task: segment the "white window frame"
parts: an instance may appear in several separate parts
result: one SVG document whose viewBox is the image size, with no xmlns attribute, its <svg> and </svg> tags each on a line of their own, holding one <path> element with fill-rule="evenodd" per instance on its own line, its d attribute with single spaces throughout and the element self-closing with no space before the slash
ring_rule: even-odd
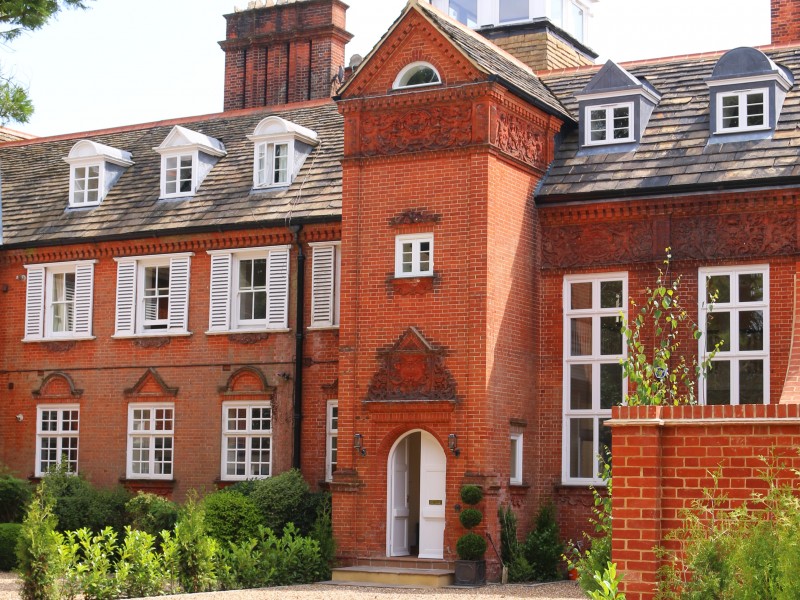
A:
<svg viewBox="0 0 800 600">
<path fill-rule="evenodd" d="M 125 258 L 113 258 L 117 263 L 117 290 L 115 332 L 112 338 L 123 338 L 145 336 L 181 336 L 190 335 L 188 328 L 188 308 L 190 288 L 191 262 L 192 252 L 178 254 L 154 255 Z M 169 267 L 170 271 L 167 316 L 165 328 L 147 328 L 150 324 L 146 318 L 145 303 L 145 270 L 150 267 Z"/>
<path fill-rule="evenodd" d="M 338 328 L 340 323 L 341 256 L 341 242 L 330 242 L 310 243 L 309 245 L 312 250 L 312 267 L 311 322 L 309 329 L 321 329 Z"/>
<path fill-rule="evenodd" d="M 262 479 L 271 477 L 274 451 L 273 436 L 274 415 L 270 401 L 255 401 L 253 402 L 222 402 L 222 435 L 220 472 L 222 481 L 240 481 L 250 479 Z M 228 474 L 228 464 L 237 465 L 237 461 L 230 463 L 228 459 L 228 440 L 235 438 L 245 438 L 245 460 L 244 464 L 245 474 Z M 266 464 L 268 473 L 255 474 L 251 472 L 252 464 L 253 439 L 269 439 L 269 460 Z M 230 429 L 228 410 L 246 410 L 246 424 L 245 429 Z M 269 410 L 269 429 L 257 429 L 253 427 L 253 409 L 264 410 Z M 262 465 L 266 463 L 256 463 Z"/>
<path fill-rule="evenodd" d="M 433 86 L 442 84 L 442 79 L 438 70 L 431 64 L 425 61 L 417 61 L 409 64 L 400 70 L 393 83 L 393 89 L 413 89 Z M 430 68 L 435 74 L 437 80 L 427 83 L 408 85 L 410 84 L 403 84 L 404 79 L 411 74 L 412 77 L 414 73 L 424 68 Z"/>
<path fill-rule="evenodd" d="M 197 185 L 197 175 L 199 160 L 198 151 L 194 150 L 185 151 L 185 150 L 162 154 L 161 165 L 161 193 L 160 197 L 164 199 L 186 197 L 194 195 Z M 192 161 L 191 170 L 190 190 L 185 192 L 180 192 L 180 182 L 181 160 L 186 157 L 190 157 Z M 170 194 L 167 190 L 168 181 L 167 176 L 168 169 L 167 162 L 174 158 L 177 162 L 177 167 L 176 192 Z"/>
<path fill-rule="evenodd" d="M 105 182 L 105 162 L 94 160 L 77 163 L 73 162 L 70 168 L 70 190 L 69 203 L 70 207 L 77 208 L 93 206 L 99 205 L 104 198 Z M 91 167 L 98 168 L 97 187 L 97 200 L 93 202 L 85 200 L 81 202 L 77 201 L 77 195 L 76 184 L 79 180 L 77 173 L 77 169 L 85 169 L 86 176 L 79 179 L 86 182 L 90 179 L 88 174 Z M 89 189 L 82 190 L 85 199 L 88 195 Z"/>
<path fill-rule="evenodd" d="M 720 91 L 716 93 L 716 133 L 731 133 L 766 130 L 770 129 L 770 92 L 768 88 L 754 88 L 748 89 L 724 92 Z M 763 123 L 759 125 L 749 126 L 746 124 L 748 116 L 747 113 L 747 95 L 757 93 L 762 94 L 763 116 Z M 738 99 L 738 111 L 739 127 L 724 127 L 723 106 L 724 99 L 734 97 Z"/>
<path fill-rule="evenodd" d="M 428 277 L 434 274 L 434 233 L 421 233 L 419 234 L 405 234 L 397 235 L 395 239 L 395 278 L 401 278 Z M 411 272 L 403 272 L 403 245 L 406 243 L 412 243 L 412 249 Z M 429 242 L 429 254 L 428 269 L 423 271 L 420 266 L 420 243 Z"/>
<path fill-rule="evenodd" d="M 280 136 L 273 139 L 256 142 L 254 148 L 254 164 L 253 185 L 254 189 L 273 188 L 284 188 L 291 185 L 294 166 L 294 138 L 290 136 Z M 286 181 L 276 181 L 276 174 L 274 153 L 277 146 L 285 146 L 287 154 L 286 159 Z M 264 169 L 260 168 L 260 160 L 262 152 L 264 153 Z"/>
<path fill-rule="evenodd" d="M 515 471 L 512 467 L 510 470 L 510 485 L 523 485 L 523 442 L 524 438 L 523 433 L 510 433 L 510 454 L 515 460 L 511 462 L 511 466 L 517 466 Z"/>
<path fill-rule="evenodd" d="M 730 375 L 731 405 L 740 405 L 739 362 L 750 360 L 763 360 L 763 404 L 770 404 L 770 337 L 769 264 L 757 264 L 745 265 L 710 267 L 701 268 L 698 272 L 698 280 L 700 328 L 702 335 L 699 341 L 699 356 L 704 357 L 708 356 L 707 345 L 707 316 L 726 312 L 730 314 L 729 326 L 730 330 L 729 350 L 717 352 L 714 361 L 730 361 Z M 738 327 L 738 316 L 741 311 L 763 310 L 763 345 L 761 350 L 749 351 L 739 350 Z M 718 275 L 729 275 L 731 279 L 730 302 L 716 302 L 710 312 L 706 299 L 708 277 Z M 755 302 L 743 302 L 739 300 L 738 277 L 743 274 L 761 274 L 763 283 L 763 300 Z M 700 392 L 700 404 L 707 404 L 707 378 L 703 377 L 699 386 Z"/>
<path fill-rule="evenodd" d="M 74 451 L 74 461 L 69 456 L 67 461 L 70 473 L 78 473 L 80 436 L 80 407 L 76 404 L 56 404 L 54 405 L 41 405 L 37 406 L 35 477 L 42 477 L 46 475 L 51 467 L 61 465 L 62 456 Z M 43 443 L 44 439 L 53 440 L 56 446 L 56 459 L 43 461 Z M 57 412 L 56 425 L 56 431 L 44 431 L 43 426 L 43 416 L 45 412 Z M 64 448 L 66 440 L 74 441 L 74 448 Z M 75 423 L 76 429 L 64 429 L 66 423 Z M 70 413 L 69 419 L 65 419 L 65 413 Z M 43 463 L 48 464 L 45 468 Z"/>
<path fill-rule="evenodd" d="M 601 318 L 606 317 L 614 317 L 627 318 L 628 292 L 628 272 L 568 275 L 564 277 L 563 297 L 563 406 L 562 437 L 562 482 L 566 485 L 605 485 L 598 472 L 592 477 L 573 477 L 570 473 L 570 425 L 571 419 L 593 419 L 592 457 L 596 457 L 601 452 L 599 447 L 601 422 L 611 418 L 611 409 L 601 409 L 601 364 L 618 364 L 628 354 L 624 337 L 621 341 L 622 347 L 622 354 L 601 354 Z M 571 365 L 591 365 L 592 409 L 571 409 Z M 592 318 L 592 354 L 571 356 L 572 338 L 571 318 Z M 600 282 L 622 281 L 622 292 L 618 307 L 600 308 Z M 571 309 L 571 285 L 577 283 L 592 283 L 592 309 Z M 623 378 L 621 386 L 621 394 L 620 403 L 624 399 L 627 389 L 627 380 Z"/>
<path fill-rule="evenodd" d="M 591 146 L 608 145 L 626 143 L 635 141 L 634 120 L 634 102 L 623 102 L 619 103 L 596 105 L 589 105 L 585 107 L 584 116 L 584 145 Z M 614 138 L 614 111 L 620 108 L 628 108 L 628 136 L 624 138 Z M 601 110 L 605 111 L 605 138 L 602 140 L 592 140 L 591 117 L 592 112 Z"/>
<path fill-rule="evenodd" d="M 169 284 L 166 291 L 167 306 L 167 317 L 162 319 L 157 318 L 151 319 L 147 318 L 146 302 L 147 298 L 160 298 L 165 297 L 159 292 L 160 288 L 156 288 L 156 295 L 145 296 L 145 291 L 146 279 L 145 275 L 148 269 L 170 269 L 170 259 L 159 258 L 155 259 L 137 261 L 137 306 L 136 310 L 137 332 L 144 335 L 153 335 L 165 332 L 169 327 L 169 320 L 168 316 L 169 308 Z M 170 284 L 172 283 L 170 270 Z"/>
<path fill-rule="evenodd" d="M 142 479 L 169 480 L 174 479 L 175 461 L 175 403 L 143 403 L 135 402 L 128 405 L 128 420 L 126 466 L 126 478 L 134 480 Z M 147 473 L 134 473 L 134 450 L 134 443 L 136 439 L 148 440 L 147 456 Z M 170 460 L 156 460 L 157 451 L 155 444 L 157 439 L 169 440 Z M 134 421 L 135 411 L 151 411 L 147 419 L 148 429 L 134 429 Z M 169 465 L 169 473 L 155 473 L 158 464 L 163 465 Z M 163 428 L 159 430 L 157 422 L 168 420 L 171 425 L 170 429 Z M 157 411 L 171 411 L 171 416 L 159 419 Z M 136 462 L 140 464 L 146 462 L 141 460 Z"/>
<path fill-rule="evenodd" d="M 209 328 L 206 333 L 210 335 L 254 331 L 289 331 L 288 318 L 289 290 L 289 281 L 291 272 L 290 257 L 291 246 L 286 245 L 273 246 L 233 250 L 207 251 L 211 258 L 211 282 L 209 314 Z M 239 265 L 241 260 L 267 259 L 267 311 L 265 319 L 240 319 L 239 290 Z M 272 267 L 280 270 L 274 276 L 271 271 Z M 280 272 L 281 268 L 286 271 L 283 276 Z"/>
<path fill-rule="evenodd" d="M 338 464 L 338 422 L 339 418 L 338 409 L 338 400 L 330 400 L 327 402 L 326 415 L 326 471 L 325 480 L 329 482 L 332 481 L 334 473 Z"/>
<path fill-rule="evenodd" d="M 92 332 L 94 280 L 94 267 L 96 260 L 72 262 L 26 265 L 26 295 L 25 342 L 33 342 L 66 339 L 94 339 Z M 53 331 L 53 275 L 69 273 L 75 274 L 75 288 L 73 292 L 73 306 L 72 329 L 68 331 Z"/>
</svg>

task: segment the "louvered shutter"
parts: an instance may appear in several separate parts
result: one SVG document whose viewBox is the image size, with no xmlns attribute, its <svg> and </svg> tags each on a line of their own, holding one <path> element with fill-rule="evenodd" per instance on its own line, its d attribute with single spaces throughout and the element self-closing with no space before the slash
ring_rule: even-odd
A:
<svg viewBox="0 0 800 600">
<path fill-rule="evenodd" d="M 273 329 L 284 329 L 288 327 L 288 298 L 289 276 L 289 248 L 270 250 L 268 260 L 268 288 L 267 327 Z"/>
<path fill-rule="evenodd" d="M 172 332 L 182 332 L 188 330 L 188 307 L 190 276 L 190 256 L 170 258 L 169 302 L 168 315 L 168 330 Z"/>
<path fill-rule="evenodd" d="M 27 269 L 26 319 L 25 320 L 25 339 L 41 339 L 43 336 L 44 289 L 45 271 L 44 267 L 34 267 Z"/>
<path fill-rule="evenodd" d="M 330 246 L 317 246 L 313 248 L 311 327 L 317 327 L 334 326 L 334 302 L 336 246 Z"/>
<path fill-rule="evenodd" d="M 115 324 L 115 335 L 133 335 L 135 332 L 136 284 L 136 278 L 137 264 L 135 260 L 118 261 L 117 278 L 117 298 Z"/>
<path fill-rule="evenodd" d="M 75 269 L 75 280 L 74 313 L 75 317 L 74 326 L 74 335 L 81 337 L 87 337 L 92 335 L 93 291 L 93 281 L 94 263 L 79 263 Z"/>
<path fill-rule="evenodd" d="M 226 331 L 230 330 L 232 255 L 227 253 L 225 254 L 215 254 L 211 256 L 211 273 L 209 319 L 209 331 Z"/>
</svg>

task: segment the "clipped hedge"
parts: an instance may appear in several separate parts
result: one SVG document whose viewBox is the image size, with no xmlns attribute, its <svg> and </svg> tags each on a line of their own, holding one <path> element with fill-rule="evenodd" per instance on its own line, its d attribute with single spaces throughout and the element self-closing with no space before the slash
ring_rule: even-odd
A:
<svg viewBox="0 0 800 600">
<path fill-rule="evenodd" d="M 22 525 L 19 523 L 0 523 L 0 571 L 9 571 L 17 566 L 16 547 Z"/>
<path fill-rule="evenodd" d="M 258 537 L 258 528 L 261 522 L 261 515 L 254 501 L 250 498 L 236 491 L 222 490 L 207 496 L 203 501 L 203 507 L 205 511 L 205 520 L 208 534 L 222 542 L 237 542 Z"/>
<path fill-rule="evenodd" d="M 294 523 L 303 534 L 308 533 L 314 522 L 319 502 L 310 491 L 309 487 L 299 470 L 293 469 L 273 477 L 256 481 L 251 492 L 250 497 L 262 515 L 262 523 L 274 532 L 281 532 L 288 523 Z"/>
<path fill-rule="evenodd" d="M 31 498 L 32 490 L 28 482 L 6 474 L 0 475 L 0 523 L 20 523 L 24 516 L 26 507 Z"/>
</svg>

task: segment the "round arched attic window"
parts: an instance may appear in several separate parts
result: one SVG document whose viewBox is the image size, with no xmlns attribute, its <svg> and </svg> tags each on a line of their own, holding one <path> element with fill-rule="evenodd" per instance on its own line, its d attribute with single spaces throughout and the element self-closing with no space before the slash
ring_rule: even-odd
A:
<svg viewBox="0 0 800 600">
<path fill-rule="evenodd" d="M 441 83 L 441 78 L 437 70 L 430 63 L 424 62 L 416 62 L 408 65 L 402 69 L 396 78 L 393 87 L 395 89 L 417 87 L 439 84 Z"/>
</svg>

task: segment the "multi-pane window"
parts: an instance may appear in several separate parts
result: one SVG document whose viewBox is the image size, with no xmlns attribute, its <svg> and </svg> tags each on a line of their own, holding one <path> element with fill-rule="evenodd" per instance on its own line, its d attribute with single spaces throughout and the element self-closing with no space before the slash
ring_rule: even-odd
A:
<svg viewBox="0 0 800 600">
<path fill-rule="evenodd" d="M 718 129 L 723 132 L 740 131 L 754 129 L 765 129 L 768 125 L 767 105 L 766 100 L 768 93 L 766 89 L 759 89 L 727 93 L 719 93 L 718 98 Z"/>
<path fill-rule="evenodd" d="M 100 173 L 101 169 L 99 165 L 86 165 L 84 166 L 75 166 L 72 170 L 72 185 L 71 204 L 74 206 L 92 205 L 100 202 Z"/>
<path fill-rule="evenodd" d="M 430 63 L 422 62 L 414 62 L 403 68 L 398 75 L 393 85 L 394 89 L 403 88 L 417 87 L 441 83 L 441 78 L 437 70 Z"/>
<path fill-rule="evenodd" d="M 708 405 L 764 404 L 769 402 L 769 298 L 768 265 L 700 269 L 700 312 L 702 336 L 700 340 L 701 357 L 719 345 L 719 350 L 704 381 L 703 400 Z"/>
<path fill-rule="evenodd" d="M 168 196 L 185 195 L 193 192 L 193 155 L 191 154 L 164 156 L 164 195 Z"/>
<path fill-rule="evenodd" d="M 334 400 L 330 400 L 327 405 L 326 424 L 326 481 L 331 481 L 333 474 L 337 469 L 338 461 L 338 401 Z"/>
<path fill-rule="evenodd" d="M 523 475 L 522 471 L 523 461 L 523 433 L 512 433 L 510 436 L 510 483 L 513 485 L 521 485 L 523 482 Z"/>
<path fill-rule="evenodd" d="M 282 143 L 261 143 L 256 145 L 256 179 L 255 183 L 256 187 L 280 186 L 289 185 L 289 157 L 290 145 L 287 141 Z"/>
<path fill-rule="evenodd" d="M 586 144 L 607 144 L 633 141 L 633 126 L 632 121 L 633 103 L 624 103 L 619 105 L 601 106 L 593 106 L 587 107 L 586 112 L 588 123 L 586 130 Z"/>
<path fill-rule="evenodd" d="M 35 473 L 37 477 L 43 476 L 49 471 L 63 463 L 69 473 L 77 473 L 78 466 L 79 407 L 75 406 L 64 406 L 38 406 L 37 411 L 37 443 Z"/>
<path fill-rule="evenodd" d="M 621 329 L 627 301 L 627 275 L 618 273 L 587 276 L 567 276 L 564 283 L 564 362 L 563 479 L 569 483 L 600 483 L 598 458 L 611 448 L 611 434 L 604 422 L 611 417 L 611 408 L 624 400 L 625 388 L 621 360 L 626 356 L 626 350 Z"/>
<path fill-rule="evenodd" d="M 75 302 L 75 274 L 74 270 L 63 272 L 56 272 L 50 273 L 49 318 L 50 330 L 55 334 L 71 333 L 74 328 Z"/>
<path fill-rule="evenodd" d="M 267 301 L 267 258 L 248 258 L 238 260 L 238 275 L 236 288 L 238 316 L 238 322 L 243 325 L 260 325 L 266 323 Z"/>
<path fill-rule="evenodd" d="M 27 266 L 25 340 L 33 341 L 57 338 L 91 338 L 94 261 L 82 261 L 74 263 L 63 263 Z"/>
<path fill-rule="evenodd" d="M 132 479 L 144 478 L 161 479 L 171 479 L 173 474 L 174 448 L 174 404 L 155 405 L 131 404 L 129 408 L 128 425 L 128 459 L 127 478 Z"/>
<path fill-rule="evenodd" d="M 411 234 L 409 235 L 397 235 L 396 242 L 395 277 L 411 277 L 428 276 L 433 274 L 433 234 Z"/>
<path fill-rule="evenodd" d="M 141 301 L 143 305 L 143 321 L 142 326 L 145 331 L 166 329 L 168 325 L 169 295 L 170 289 L 170 268 L 168 263 L 159 265 L 142 265 L 142 278 L 143 284 Z"/>
<path fill-rule="evenodd" d="M 499 0 L 499 21 L 502 23 L 524 20 L 529 19 L 529 0 Z"/>
<path fill-rule="evenodd" d="M 269 403 L 258 402 L 256 403 L 224 403 L 222 419 L 222 461 L 221 472 L 223 480 L 236 480 L 269 477 L 271 472 L 272 411 Z"/>
</svg>

